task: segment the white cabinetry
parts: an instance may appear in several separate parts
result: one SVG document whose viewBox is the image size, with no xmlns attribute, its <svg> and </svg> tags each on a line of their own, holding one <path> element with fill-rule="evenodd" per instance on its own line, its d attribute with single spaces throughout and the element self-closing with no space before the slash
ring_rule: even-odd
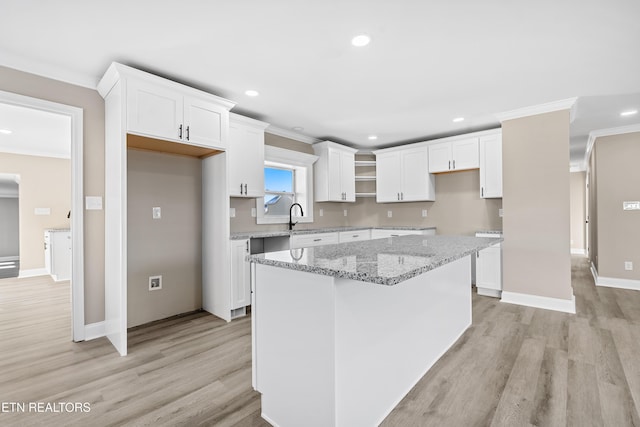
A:
<svg viewBox="0 0 640 427">
<path fill-rule="evenodd" d="M 429 173 L 436 173 L 472 169 L 477 169 L 479 166 L 479 156 L 478 137 L 467 138 L 452 140 L 429 145 Z"/>
<path fill-rule="evenodd" d="M 231 273 L 230 277 L 231 281 L 231 309 L 236 310 L 251 305 L 250 269 L 250 263 L 245 260 L 249 253 L 249 239 L 231 240 Z M 243 311 L 239 315 L 243 315 L 247 312 Z"/>
<path fill-rule="evenodd" d="M 296 235 L 292 235 L 290 239 L 290 249 L 294 249 L 308 247 L 318 246 L 322 245 L 339 243 L 339 232 L 328 232 L 326 233 L 300 234 Z"/>
<path fill-rule="evenodd" d="M 230 113 L 229 138 L 227 153 L 227 161 L 229 192 L 230 196 L 239 197 L 251 197 L 255 198 L 264 196 L 264 131 L 269 124 L 232 113 Z"/>
<path fill-rule="evenodd" d="M 436 235 L 436 229 L 413 230 L 401 229 L 372 229 L 371 234 L 371 239 L 375 239 L 393 237 L 408 235 Z"/>
<path fill-rule="evenodd" d="M 502 289 L 501 249 L 501 243 L 499 242 L 491 246 L 476 253 L 476 281 L 477 293 L 480 295 L 496 297 L 500 297 Z M 482 234 L 478 233 L 475 237 L 496 237 L 496 235 L 488 234 Z"/>
<path fill-rule="evenodd" d="M 377 203 L 392 202 L 435 201 L 435 183 L 433 175 L 428 172 L 427 167 L 429 159 L 428 147 L 422 145 L 408 148 L 378 150 L 374 152 L 376 156 L 376 199 Z"/>
<path fill-rule="evenodd" d="M 479 140 L 480 174 L 480 194 L 482 198 L 502 198 L 502 134 L 499 132 L 494 134 L 481 136 Z"/>
<path fill-rule="evenodd" d="M 72 250 L 71 234 L 69 230 L 45 230 L 44 236 L 45 268 L 55 281 L 62 281 L 69 280 L 71 276 L 71 248 Z"/>
<path fill-rule="evenodd" d="M 357 150 L 328 141 L 313 144 L 314 153 L 320 157 L 314 165 L 315 195 L 315 201 L 320 202 L 325 202 L 329 201 L 338 202 L 355 202 L 355 154 Z"/>
<path fill-rule="evenodd" d="M 231 106 L 229 102 L 220 98 L 189 88 L 184 87 L 176 83 L 157 78 L 139 78 L 135 76 L 127 80 L 126 96 L 127 104 L 127 124 L 126 128 L 128 132 L 148 137 L 225 150 L 227 141 L 228 117 L 228 111 Z"/>
<path fill-rule="evenodd" d="M 339 233 L 339 243 L 356 241 L 371 240 L 371 229 L 363 229 L 365 230 L 344 231 Z"/>
</svg>

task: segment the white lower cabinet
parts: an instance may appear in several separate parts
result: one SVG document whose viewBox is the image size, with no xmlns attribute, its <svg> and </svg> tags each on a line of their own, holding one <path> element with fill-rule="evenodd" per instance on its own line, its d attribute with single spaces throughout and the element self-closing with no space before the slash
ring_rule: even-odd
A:
<svg viewBox="0 0 640 427">
<path fill-rule="evenodd" d="M 500 297 L 502 289 L 501 253 L 501 244 L 500 242 L 476 253 L 476 281 L 477 293 L 480 295 L 496 297 Z"/>
<path fill-rule="evenodd" d="M 249 246 L 250 244 L 248 239 L 231 240 L 231 275 L 230 279 L 231 287 L 231 310 L 241 309 L 247 306 L 251 305 L 250 266 L 250 262 L 246 261 L 246 256 L 249 255 Z M 238 312 L 235 317 L 246 314 L 244 312 Z"/>
<path fill-rule="evenodd" d="M 55 281 L 64 281 L 71 279 L 71 248 L 72 250 L 71 233 L 69 230 L 45 230 L 44 236 L 45 268 Z"/>
<path fill-rule="evenodd" d="M 339 233 L 339 242 L 341 243 L 345 242 L 362 241 L 371 239 L 371 229 L 363 229 L 365 230 L 345 231 Z"/>
<path fill-rule="evenodd" d="M 300 234 L 296 235 L 292 235 L 290 239 L 290 249 L 295 249 L 300 248 L 317 246 L 329 244 L 334 244 L 339 243 L 339 232 L 328 232 L 326 233 Z"/>
<path fill-rule="evenodd" d="M 371 232 L 371 239 L 375 239 L 393 237 L 407 235 L 436 235 L 436 229 L 412 230 L 408 230 L 384 229 L 373 229 Z"/>
</svg>

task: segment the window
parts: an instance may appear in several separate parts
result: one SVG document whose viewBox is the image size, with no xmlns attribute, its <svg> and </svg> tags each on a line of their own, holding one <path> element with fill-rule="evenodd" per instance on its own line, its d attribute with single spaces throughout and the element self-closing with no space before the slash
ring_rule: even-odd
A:
<svg viewBox="0 0 640 427">
<path fill-rule="evenodd" d="M 306 223 L 313 222 L 313 163 L 317 160 L 317 156 L 270 146 L 265 146 L 265 197 L 256 199 L 257 223 L 262 224 L 289 223 L 289 209 L 293 203 L 299 203 L 305 215 L 301 216 L 299 209 L 294 210 L 295 221 Z"/>
</svg>

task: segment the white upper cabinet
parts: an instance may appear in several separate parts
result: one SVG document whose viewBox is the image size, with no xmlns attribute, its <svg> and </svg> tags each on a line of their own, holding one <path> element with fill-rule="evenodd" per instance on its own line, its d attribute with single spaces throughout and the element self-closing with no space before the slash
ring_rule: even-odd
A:
<svg viewBox="0 0 640 427">
<path fill-rule="evenodd" d="M 472 138 L 458 139 L 429 145 L 429 172 L 434 173 L 455 171 L 473 169 L 479 168 L 479 155 L 478 136 Z"/>
<path fill-rule="evenodd" d="M 320 157 L 314 165 L 314 173 L 315 201 L 320 202 L 355 202 L 355 154 L 358 150 L 328 141 L 313 144 L 314 153 Z"/>
<path fill-rule="evenodd" d="M 481 136 L 479 141 L 480 153 L 480 194 L 482 198 L 502 198 L 502 134 L 499 132 L 495 134 Z"/>
<path fill-rule="evenodd" d="M 117 71 L 126 81 L 126 132 L 153 138 L 216 149 L 225 150 L 227 145 L 228 114 L 234 103 L 189 87 L 118 64 Z"/>
<path fill-rule="evenodd" d="M 433 175 L 428 172 L 429 151 L 425 145 L 418 146 L 407 146 L 401 149 L 395 148 L 375 151 L 376 159 L 376 199 L 377 203 L 392 202 L 435 201 L 435 181 Z"/>
<path fill-rule="evenodd" d="M 264 196 L 264 132 L 268 124 L 232 113 L 230 113 L 229 136 L 227 155 L 228 184 L 230 196 L 258 198 Z"/>
</svg>

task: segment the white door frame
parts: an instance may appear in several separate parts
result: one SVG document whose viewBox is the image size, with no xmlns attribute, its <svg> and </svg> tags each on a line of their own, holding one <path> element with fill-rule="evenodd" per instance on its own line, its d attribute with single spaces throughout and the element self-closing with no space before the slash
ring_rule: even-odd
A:
<svg viewBox="0 0 640 427">
<path fill-rule="evenodd" d="M 13 105 L 70 116 L 71 124 L 71 221 L 72 251 L 71 292 L 72 310 L 72 339 L 77 342 L 85 340 L 84 301 L 84 259 L 83 182 L 83 110 L 80 108 L 8 92 L 0 91 L 0 103 Z"/>
</svg>

